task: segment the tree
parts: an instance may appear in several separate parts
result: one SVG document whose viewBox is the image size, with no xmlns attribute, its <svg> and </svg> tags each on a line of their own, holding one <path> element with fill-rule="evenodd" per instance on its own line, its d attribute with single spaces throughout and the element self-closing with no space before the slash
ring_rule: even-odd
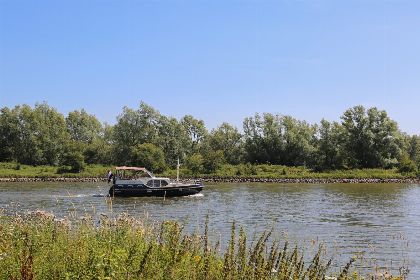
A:
<svg viewBox="0 0 420 280">
<path fill-rule="evenodd" d="M 166 163 L 172 167 L 175 167 L 179 157 L 182 161 L 185 155 L 189 152 L 190 144 L 190 139 L 188 134 L 186 130 L 183 125 L 174 118 L 164 116 L 160 116 L 157 126 L 158 126 L 158 132 L 157 143 L 159 147 L 161 147 L 165 155 Z"/>
<path fill-rule="evenodd" d="M 145 143 L 157 143 L 158 130 L 157 125 L 161 114 L 155 110 L 144 102 L 141 102 L 139 109 L 135 110 L 125 107 L 123 109 L 123 113 L 117 117 L 117 123 L 114 127 L 113 132 L 113 140 L 115 157 L 117 162 L 121 164 L 127 164 L 130 160 L 131 149 L 137 145 Z"/>
<path fill-rule="evenodd" d="M 71 140 L 79 143 L 80 149 L 80 153 L 82 151 L 85 162 L 92 164 L 95 163 L 101 163 L 105 162 L 102 160 L 100 155 L 105 147 L 103 140 L 103 136 L 104 132 L 102 124 L 98 121 L 94 115 L 90 115 L 83 109 L 79 111 L 76 110 L 69 113 L 66 119 L 66 124 Z"/>
<path fill-rule="evenodd" d="M 343 167 L 343 157 L 342 152 L 343 139 L 342 141 L 343 130 L 342 126 L 336 122 L 331 123 L 323 119 L 318 129 L 318 134 L 317 149 L 315 155 L 315 161 L 314 168 L 321 170 L 330 170 L 339 169 Z"/>
<path fill-rule="evenodd" d="M 210 147 L 214 150 L 222 150 L 225 159 L 227 163 L 234 164 L 239 164 L 243 156 L 243 147 L 242 136 L 236 128 L 232 126 L 227 123 L 224 123 L 216 129 L 213 130 L 209 136 Z"/>
<path fill-rule="evenodd" d="M 56 165 L 59 161 L 65 146 L 69 140 L 69 136 L 67 132 L 64 117 L 53 108 L 48 106 L 46 103 L 36 104 L 34 109 L 27 105 L 17 106 L 12 110 L 3 110 L 2 119 L 10 124 L 5 125 L 1 124 L 2 129 L 6 130 L 0 141 L 6 141 L 8 142 L 3 149 L 3 153 L 9 157 L 15 159 L 20 163 L 35 165 L 45 164 Z"/>
<path fill-rule="evenodd" d="M 203 162 L 204 162 L 203 158 L 201 154 L 196 153 L 186 158 L 186 167 L 192 171 L 193 175 L 197 175 L 201 173 L 203 169 Z"/>
<path fill-rule="evenodd" d="M 316 128 L 303 121 L 299 121 L 289 116 L 285 116 L 273 115 L 265 112 L 262 119 L 257 113 L 254 118 L 246 118 L 244 122 L 245 151 L 249 162 L 254 163 L 265 163 L 291 165 L 295 166 L 302 165 L 309 163 L 314 152 L 315 134 Z"/>
<path fill-rule="evenodd" d="M 408 150 L 407 152 L 410 159 L 411 160 L 416 163 L 419 169 L 420 169 L 420 136 L 414 135 L 410 137 L 409 136 Z"/>
<path fill-rule="evenodd" d="M 222 165 L 225 161 L 224 157 L 223 152 L 222 150 L 217 150 L 215 151 L 211 150 L 207 150 L 203 152 L 202 151 L 203 159 L 203 165 L 206 172 L 211 173 L 215 171 L 222 166 Z"/>
<path fill-rule="evenodd" d="M 93 142 L 94 140 L 99 138 L 103 132 L 102 124 L 100 123 L 94 115 L 90 115 L 83 109 L 79 111 L 76 110 L 69 113 L 66 119 L 67 130 L 68 130 L 71 139 L 76 141 L 83 142 L 89 144 Z"/>
<path fill-rule="evenodd" d="M 243 124 L 244 132 L 244 137 L 245 141 L 244 146 L 246 158 L 247 161 L 253 163 L 265 163 L 270 162 L 275 163 L 283 148 L 281 146 L 281 133 L 279 117 L 271 114 L 264 114 L 264 121 L 257 112 L 253 117 L 246 117 Z"/>
<path fill-rule="evenodd" d="M 86 163 L 91 164 L 99 163 L 104 164 L 111 164 L 114 162 L 112 146 L 106 139 L 101 137 L 101 138 L 96 139 L 91 143 L 83 149 L 83 153 L 85 160 Z"/>
<path fill-rule="evenodd" d="M 401 154 L 403 146 L 402 137 L 395 122 L 388 117 L 385 111 L 380 111 L 376 108 L 371 108 L 366 111 L 363 106 L 356 106 L 345 111 L 342 117 L 342 124 L 344 128 L 344 147 L 347 164 L 351 168 L 362 168 L 391 167 L 396 165 Z"/>
<path fill-rule="evenodd" d="M 289 116 L 282 117 L 282 125 L 284 146 L 284 150 L 283 157 L 280 163 L 291 166 L 300 166 L 304 165 L 311 164 L 312 158 L 315 151 L 315 137 L 316 127 L 310 125 L 305 121 L 300 121 L 293 118 Z"/>
<path fill-rule="evenodd" d="M 17 160 L 17 152 L 19 140 L 20 131 L 18 115 L 17 114 L 17 110 L 11 110 L 5 107 L 0 110 L 0 161 Z"/>
<path fill-rule="evenodd" d="M 58 165 L 60 155 L 63 151 L 66 144 L 69 140 L 69 135 L 67 131 L 64 116 L 55 109 L 49 106 L 45 103 L 40 104 L 36 104 L 33 113 L 33 124 L 34 124 L 32 133 L 36 135 L 38 147 L 41 154 L 41 159 L 34 164 L 41 164 Z"/>
<path fill-rule="evenodd" d="M 189 136 L 190 137 L 189 142 L 190 147 L 188 147 L 190 154 L 195 153 L 197 152 L 199 148 L 199 144 L 203 141 L 208 134 L 208 132 L 203 121 L 201 120 L 196 119 L 190 115 L 185 115 L 181 120 L 181 124 L 187 132 Z"/>
<path fill-rule="evenodd" d="M 144 144 L 139 144 L 134 147 L 132 151 L 132 158 L 131 163 L 135 166 L 142 166 L 147 168 L 154 172 L 160 172 L 164 171 L 166 167 L 164 155 L 163 150 L 153 144 L 149 143 L 142 143 Z"/>
</svg>

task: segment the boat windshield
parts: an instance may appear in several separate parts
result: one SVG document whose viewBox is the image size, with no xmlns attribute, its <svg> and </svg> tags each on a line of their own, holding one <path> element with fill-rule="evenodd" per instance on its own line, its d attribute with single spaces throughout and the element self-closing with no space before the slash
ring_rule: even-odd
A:
<svg viewBox="0 0 420 280">
<path fill-rule="evenodd" d="M 144 168 L 118 168 L 117 166 L 116 171 L 116 177 L 122 180 L 135 180 L 141 178 L 152 178 L 154 177 L 152 173 Z"/>
</svg>

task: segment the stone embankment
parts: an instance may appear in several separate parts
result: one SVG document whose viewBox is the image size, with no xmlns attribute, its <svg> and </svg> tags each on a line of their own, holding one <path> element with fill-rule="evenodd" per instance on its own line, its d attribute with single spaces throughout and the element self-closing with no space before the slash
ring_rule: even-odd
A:
<svg viewBox="0 0 420 280">
<path fill-rule="evenodd" d="M 214 177 L 210 178 L 184 178 L 181 180 L 192 181 L 200 181 L 208 183 L 284 183 L 297 183 L 314 184 L 337 183 L 347 183 L 351 184 L 360 183 L 420 183 L 420 178 L 389 179 L 367 178 L 352 179 L 338 178 L 324 178 L 326 179 L 318 178 L 263 178 L 241 177 Z M 23 178 L 0 178 L 0 182 L 71 182 L 107 182 L 106 178 L 94 177 L 79 178 L 75 177 L 25 177 Z"/>
</svg>

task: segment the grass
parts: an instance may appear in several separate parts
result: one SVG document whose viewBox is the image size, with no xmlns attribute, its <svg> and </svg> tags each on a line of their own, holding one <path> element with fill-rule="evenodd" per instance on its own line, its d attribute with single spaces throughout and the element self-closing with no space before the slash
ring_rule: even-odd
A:
<svg viewBox="0 0 420 280">
<path fill-rule="evenodd" d="M 400 173 L 397 168 L 391 169 L 363 169 L 341 170 L 337 170 L 321 172 L 317 172 L 305 167 L 290 167 L 279 165 L 267 165 L 269 164 L 255 165 L 246 164 L 232 165 L 226 164 L 211 174 L 192 174 L 188 169 L 181 169 L 180 175 L 185 176 L 208 178 L 216 177 L 225 178 L 259 178 L 302 179 L 306 178 L 323 179 L 400 179 L 420 177 L 420 174 L 410 173 Z M 164 174 L 172 177 L 176 176 L 176 170 L 169 170 Z"/>
<path fill-rule="evenodd" d="M 269 178 L 292 179 L 314 178 L 317 179 L 369 179 L 373 178 L 378 179 L 400 179 L 420 177 L 420 173 L 399 173 L 397 168 L 391 169 L 365 169 L 337 170 L 325 172 L 315 172 L 305 167 L 290 167 L 278 165 L 270 165 L 266 164 L 258 165 L 245 164 L 233 165 L 225 164 L 213 173 L 209 174 L 204 173 L 198 174 L 193 174 L 189 169 L 181 168 L 180 173 L 181 177 L 211 178 L 215 177 L 222 178 Z M 94 177 L 105 178 L 108 169 L 113 169 L 113 166 L 93 165 L 86 165 L 85 170 L 79 173 L 60 173 L 58 167 L 50 166 L 32 166 L 6 162 L 0 162 L 0 177 L 25 177 L 30 178 L 39 177 L 43 178 L 47 177 L 52 178 L 62 177 L 85 178 Z M 170 169 L 159 175 L 168 176 L 173 178 L 176 177 L 176 170 Z"/>
<path fill-rule="evenodd" d="M 203 234 L 184 234 L 179 223 L 172 221 L 163 222 L 160 226 L 153 226 L 126 215 L 113 219 L 103 216 L 98 224 L 88 216 L 72 222 L 66 219 L 56 219 L 52 214 L 41 211 L 37 211 L 24 215 L 8 216 L 0 213 L 0 279 L 185 279 L 282 279 L 307 280 L 336 279 L 344 280 L 351 279 L 363 279 L 356 273 L 348 273 L 354 259 L 345 264 L 340 272 L 333 273 L 330 267 L 331 261 L 323 257 L 321 247 L 309 262 L 305 263 L 303 254 L 297 247 L 289 248 L 288 242 L 270 241 L 271 232 L 265 232 L 250 243 L 242 228 L 238 229 L 233 222 L 230 241 L 222 254 L 219 244 L 212 245 L 208 237 L 209 230 L 207 221 Z M 402 276 L 391 279 L 404 279 Z"/>
<path fill-rule="evenodd" d="M 24 177 L 28 178 L 41 177 L 39 178 L 47 177 L 51 178 L 62 177 L 79 177 L 83 178 L 94 177 L 101 177 L 105 178 L 108 170 L 112 169 L 114 167 L 92 164 L 86 166 L 85 170 L 79 173 L 59 173 L 59 167 L 53 166 L 33 166 L 14 163 L 8 162 L 0 162 L 0 177 Z"/>
</svg>

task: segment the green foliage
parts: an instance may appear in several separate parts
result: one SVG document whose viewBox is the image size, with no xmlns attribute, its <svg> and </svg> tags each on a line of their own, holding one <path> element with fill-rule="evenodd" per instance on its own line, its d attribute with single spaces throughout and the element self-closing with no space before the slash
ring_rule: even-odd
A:
<svg viewBox="0 0 420 280">
<path fill-rule="evenodd" d="M 420 170 L 420 136 L 414 135 L 410 137 L 409 138 L 408 142 L 408 147 L 407 152 L 409 156 L 410 159 L 417 164 L 417 165 Z"/>
<path fill-rule="evenodd" d="M 4 161 L 17 160 L 17 153 L 18 145 L 20 137 L 21 129 L 18 118 L 16 109 L 12 110 L 6 107 L 5 107 L 0 110 L 0 161 Z"/>
<path fill-rule="evenodd" d="M 357 106 L 345 111 L 342 117 L 344 130 L 344 151 L 347 163 L 350 168 L 374 168 L 381 167 L 385 168 L 394 166 L 398 163 L 397 158 L 401 156 L 403 145 L 402 136 L 398 129 L 397 124 L 388 117 L 386 111 L 380 111 L 374 107 L 367 110 L 362 106 Z"/>
<path fill-rule="evenodd" d="M 245 231 L 241 228 L 237 234 L 235 222 L 232 224 L 231 237 L 222 255 L 218 253 L 218 247 L 213 245 L 208 235 L 209 230 L 207 221 L 203 235 L 182 233 L 182 225 L 173 221 L 166 221 L 156 228 L 143 221 L 135 219 L 127 215 L 121 215 L 114 219 L 103 216 L 97 224 L 91 217 L 83 217 L 75 221 L 55 218 L 53 214 L 42 211 L 35 211 L 27 214 L 13 217 L 0 214 L 0 279 L 7 279 L 220 279 L 238 279 L 319 280 L 334 276 L 341 280 L 351 279 L 355 280 L 362 279 L 357 273 L 350 274 L 349 269 L 355 260 L 353 258 L 346 264 L 339 265 L 344 268 L 337 273 L 330 268 L 331 260 L 326 259 L 322 246 L 315 252 L 313 257 L 303 255 L 298 247 L 290 248 L 287 241 L 282 243 L 278 240 L 270 241 L 271 232 L 264 232 L 249 245 Z"/>
<path fill-rule="evenodd" d="M 176 167 L 177 161 L 179 157 L 182 160 L 184 156 L 188 153 L 188 148 L 190 140 L 189 135 L 180 122 L 178 122 L 175 118 L 171 118 L 163 116 L 160 116 L 158 123 L 158 136 L 157 145 L 164 151 L 165 159 L 167 164 L 172 167 Z"/>
<path fill-rule="evenodd" d="M 90 143 L 84 147 L 84 149 L 83 154 L 85 158 L 85 162 L 89 164 L 101 163 L 104 164 L 111 164 L 114 162 L 113 155 L 113 147 L 111 141 L 108 140 L 110 139 L 105 136 L 104 137 L 98 138 L 94 140 Z"/>
<path fill-rule="evenodd" d="M 58 173 L 78 173 L 84 170 L 85 166 L 84 157 L 82 152 L 83 150 L 83 145 L 79 142 L 74 141 L 69 143 L 65 149 L 60 164 L 61 162 L 61 166 L 58 170 Z"/>
<path fill-rule="evenodd" d="M 161 172 L 165 170 L 166 167 L 163 150 L 153 144 L 149 143 L 139 144 L 139 145 L 135 146 L 132 152 L 132 162 L 131 162 L 133 166 L 140 166 L 145 167 L 150 170 L 154 172 Z"/>
<path fill-rule="evenodd" d="M 242 136 L 239 132 L 238 129 L 232 126 L 227 123 L 223 123 L 222 125 L 212 131 L 209 137 L 208 143 L 212 150 L 216 151 L 220 150 L 223 151 L 223 156 L 226 162 L 230 164 L 239 164 L 243 157 L 243 147 Z"/>
<path fill-rule="evenodd" d="M 245 169 L 243 165 L 248 162 L 254 165 L 283 165 L 289 167 L 305 166 L 317 171 L 375 168 L 396 168 L 414 170 L 412 163 L 400 162 L 403 153 L 407 153 L 411 161 L 420 169 L 420 136 L 407 136 L 400 132 L 395 121 L 391 120 L 385 112 L 374 108 L 366 109 L 362 106 L 356 106 L 345 111 L 341 117 L 341 123 L 322 120 L 319 125 L 312 125 L 289 116 L 275 115 L 268 113 L 256 114 L 243 120 L 243 133 L 227 123 L 223 123 L 209 133 L 203 121 L 187 115 L 179 120 L 163 115 L 142 101 L 137 109 L 124 108 L 115 125 L 103 125 L 92 115 L 83 110 L 70 112 L 66 118 L 45 103 L 38 104 L 33 108 L 27 105 L 17 106 L 12 109 L 5 107 L 0 109 L 0 161 L 14 161 L 21 164 L 34 165 L 57 165 L 64 161 L 72 162 L 75 171 L 83 169 L 83 165 L 76 166 L 83 158 L 87 164 L 124 165 L 143 163 L 136 154 L 140 144 L 152 144 L 163 151 L 165 164 L 159 163 L 156 170 L 163 170 L 163 164 L 175 169 L 177 160 L 188 161 L 192 155 L 200 154 L 203 161 L 203 170 L 192 167 L 194 173 L 202 172 L 223 174 L 232 172 L 220 170 L 224 163 L 241 166 L 236 170 L 238 176 L 255 173 Z M 69 152 L 67 147 L 77 142 L 78 151 Z M 280 175 L 289 176 L 288 170 L 284 169 Z"/>
<path fill-rule="evenodd" d="M 210 173 L 214 172 L 219 168 L 220 168 L 225 161 L 224 156 L 224 154 L 222 150 L 212 151 L 214 150 L 207 150 L 203 152 L 203 162 L 204 170 L 206 173 Z"/>
<path fill-rule="evenodd" d="M 258 113 L 254 117 L 244 119 L 244 134 L 245 142 L 246 160 L 252 163 L 263 164 L 267 163 L 276 164 L 282 164 L 292 166 L 306 165 L 310 162 L 315 149 L 315 135 L 316 127 L 310 125 L 304 121 L 300 121 L 288 116 L 273 115 L 268 113 L 264 113 L 262 118 Z"/>
<path fill-rule="evenodd" d="M 409 158 L 408 154 L 404 153 L 401 158 L 400 160 L 399 167 L 399 172 L 404 173 L 416 173 L 418 169 L 417 170 L 417 166 L 415 162 Z"/>
<path fill-rule="evenodd" d="M 114 162 L 121 164 L 129 164 L 131 161 L 131 151 L 135 146 L 146 143 L 151 143 L 163 150 L 166 163 L 175 168 L 178 157 L 182 159 L 187 155 L 192 154 L 206 133 L 203 121 L 194 120 L 191 116 L 186 116 L 180 122 L 174 118 L 164 116 L 148 105 L 142 102 L 138 110 L 133 110 L 125 107 L 122 114 L 117 118 L 118 122 L 113 128 L 113 146 Z"/>
<path fill-rule="evenodd" d="M 0 162 L 0 177 L 23 177 L 32 178 L 37 177 L 46 178 L 63 177 L 61 176 L 70 177 L 76 177 L 80 178 L 89 177 L 91 178 L 96 177 L 104 177 L 108 170 L 113 168 L 111 166 L 95 165 L 85 165 L 83 170 L 76 174 L 72 171 L 70 166 L 59 166 L 61 167 L 38 165 L 40 166 L 33 166 L 21 164 L 17 164 L 13 162 Z M 19 169 L 16 169 L 17 165 L 19 165 Z"/>
<path fill-rule="evenodd" d="M 34 109 L 26 105 L 21 106 L 17 106 L 12 110 L 3 108 L 0 118 L 0 131 L 6 132 L 0 142 L 7 142 L 1 153 L 5 158 L 14 159 L 21 163 L 37 165 L 44 164 L 54 165 L 58 164 L 59 158 L 69 138 L 66 128 L 64 117 L 54 109 L 44 103 L 35 105 Z"/>
<path fill-rule="evenodd" d="M 249 163 L 245 164 L 242 164 L 237 166 L 237 170 L 235 173 L 236 175 L 243 176 L 248 176 L 257 175 L 258 173 L 257 167 L 254 165 L 252 165 Z"/>
<path fill-rule="evenodd" d="M 303 167 L 290 167 L 279 165 L 260 165 L 242 164 L 238 165 L 222 164 L 215 172 L 208 174 L 193 174 L 191 170 L 186 166 L 188 162 L 185 162 L 180 171 L 180 176 L 194 176 L 207 178 L 218 177 L 232 178 L 236 177 L 251 178 L 249 177 L 260 178 L 309 178 L 332 179 L 364 179 L 368 178 L 385 179 L 399 179 L 410 178 L 415 175 L 411 173 L 400 174 L 398 169 L 364 169 L 342 170 L 337 170 L 325 172 L 314 172 L 307 168 Z M 0 162 L 0 177 L 56 177 L 60 176 L 85 178 L 83 177 L 104 177 L 108 170 L 113 168 L 112 166 L 88 164 L 82 172 L 76 174 L 72 173 L 66 173 L 72 168 L 66 167 L 62 169 L 61 173 L 57 171 L 57 167 L 51 166 L 31 166 L 20 164 L 20 169 L 16 170 L 16 163 L 12 162 Z M 176 169 L 172 169 L 163 171 L 162 175 L 168 176 L 173 178 L 176 177 Z"/>
<path fill-rule="evenodd" d="M 196 153 L 187 158 L 185 166 L 191 171 L 194 176 L 196 176 L 202 172 L 203 170 L 203 158 L 200 154 Z"/>
<path fill-rule="evenodd" d="M 117 123 L 114 127 L 113 131 L 114 151 L 117 164 L 128 164 L 131 160 L 131 150 L 137 145 L 145 143 L 156 143 L 156 139 L 158 132 L 157 125 L 160 114 L 154 109 L 143 102 L 140 105 L 139 109 L 135 110 L 125 107 L 122 114 L 118 116 Z"/>
<path fill-rule="evenodd" d="M 314 168 L 317 170 L 341 169 L 344 165 L 343 148 L 344 143 L 343 138 L 344 131 L 342 126 L 336 122 L 331 123 L 323 119 L 319 128 L 318 129 L 319 139 L 318 137 L 317 144 L 318 148 L 315 153 L 315 157 L 313 163 Z"/>
<path fill-rule="evenodd" d="M 69 172 L 74 173 L 78 173 L 84 170 L 85 166 L 83 154 L 79 151 L 70 151 L 66 153 L 65 152 L 63 159 L 63 166 L 57 171 L 60 173 L 65 173 Z M 64 166 L 68 166 L 71 168 L 69 169 L 65 168 Z"/>
<path fill-rule="evenodd" d="M 200 143 L 203 141 L 208 134 L 207 129 L 206 129 L 203 121 L 201 120 L 196 119 L 192 116 L 191 115 L 187 115 L 182 118 L 180 123 L 183 126 L 189 137 L 189 141 L 185 144 L 187 144 L 187 148 L 190 152 L 192 154 L 197 152 L 199 148 Z"/>
<path fill-rule="evenodd" d="M 102 132 L 103 131 L 102 124 L 98 121 L 94 115 L 90 115 L 83 109 L 80 111 L 73 111 L 69 113 L 66 119 L 66 126 L 72 140 L 81 142 L 86 143 L 90 143 L 97 139 Z"/>
<path fill-rule="evenodd" d="M 306 167 L 291 167 L 280 165 L 270 165 L 266 164 L 262 165 L 253 165 L 248 163 L 248 164 L 231 165 L 229 164 L 222 164 L 218 169 L 211 173 L 205 174 L 193 174 L 197 177 L 208 178 L 224 178 L 228 179 L 233 178 L 245 178 L 290 179 L 305 179 L 309 178 L 318 179 L 398 179 L 411 178 L 415 175 L 412 173 L 407 173 L 401 174 L 397 168 L 391 169 L 362 169 L 340 170 L 333 170 L 320 172 L 316 172 Z M 192 171 L 183 169 L 181 172 L 181 176 L 188 176 L 192 175 Z M 168 170 L 165 174 L 168 176 L 174 177 L 176 173 L 175 170 Z"/>
</svg>

